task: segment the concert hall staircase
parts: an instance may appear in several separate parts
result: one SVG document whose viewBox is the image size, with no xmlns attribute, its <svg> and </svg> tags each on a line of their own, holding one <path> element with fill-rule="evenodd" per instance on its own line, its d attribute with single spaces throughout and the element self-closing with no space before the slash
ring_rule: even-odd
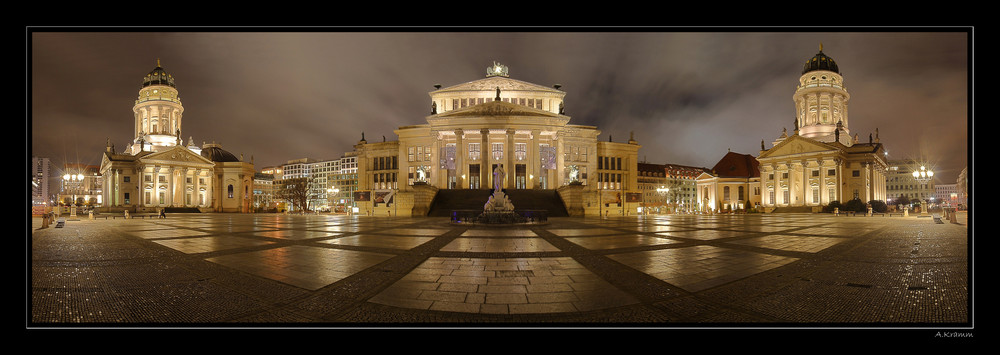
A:
<svg viewBox="0 0 1000 355">
<path fill-rule="evenodd" d="M 441 189 L 437 193 L 428 212 L 428 216 L 437 217 L 445 217 L 450 216 L 452 210 L 475 210 L 482 211 L 492 192 L 488 189 Z M 569 216 L 563 203 L 556 190 L 530 190 L 509 189 L 504 190 L 514 207 L 516 211 L 525 210 L 546 210 L 548 217 L 562 217 Z"/>
</svg>

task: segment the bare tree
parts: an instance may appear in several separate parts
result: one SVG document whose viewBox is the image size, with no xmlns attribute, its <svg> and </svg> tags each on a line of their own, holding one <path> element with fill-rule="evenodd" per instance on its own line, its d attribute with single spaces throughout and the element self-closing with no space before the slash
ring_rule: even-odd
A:
<svg viewBox="0 0 1000 355">
<path fill-rule="evenodd" d="M 310 178 L 303 177 L 301 178 L 292 178 L 280 180 L 276 192 L 278 198 L 286 201 L 293 206 L 299 211 L 307 211 L 307 204 L 309 197 L 309 192 Z"/>
</svg>

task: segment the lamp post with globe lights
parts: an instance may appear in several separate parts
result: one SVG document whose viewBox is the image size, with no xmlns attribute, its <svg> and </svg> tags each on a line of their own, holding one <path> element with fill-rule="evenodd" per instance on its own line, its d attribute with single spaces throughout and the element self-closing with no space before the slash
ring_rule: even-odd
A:
<svg viewBox="0 0 1000 355">
<path fill-rule="evenodd" d="M 919 170 L 914 170 L 912 173 L 914 180 L 921 185 L 925 185 L 933 180 L 934 171 L 928 170 L 925 166 L 921 166 Z M 928 207 L 922 195 L 920 198 L 922 206 L 921 211 L 921 215 L 928 215 Z"/>
<path fill-rule="evenodd" d="M 70 209 L 70 215 L 75 217 L 76 215 L 78 202 L 77 201 L 77 195 L 79 190 L 83 183 L 85 176 L 82 174 L 70 174 L 68 173 L 63 175 L 63 190 L 64 192 L 68 191 L 72 192 L 72 202 L 68 204 Z"/>
</svg>

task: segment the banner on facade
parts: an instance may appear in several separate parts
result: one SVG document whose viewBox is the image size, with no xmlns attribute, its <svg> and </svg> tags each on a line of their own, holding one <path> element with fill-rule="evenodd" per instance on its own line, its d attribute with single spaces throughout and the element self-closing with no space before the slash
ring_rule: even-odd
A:
<svg viewBox="0 0 1000 355">
<path fill-rule="evenodd" d="M 375 206 L 379 206 L 380 204 L 384 204 L 388 205 L 393 203 L 393 201 L 395 190 L 375 190 L 372 195 L 373 196 L 372 201 Z"/>
<path fill-rule="evenodd" d="M 600 195 L 601 199 L 601 203 L 605 205 L 619 205 L 621 202 L 621 192 L 612 190 L 611 191 L 607 190 L 602 190 Z"/>
<path fill-rule="evenodd" d="M 454 146 L 441 147 L 439 152 L 440 162 L 440 169 L 447 170 L 455 170 L 455 165 L 456 147 Z"/>
<path fill-rule="evenodd" d="M 355 191 L 354 194 L 354 200 L 357 201 L 371 201 L 371 196 L 370 191 Z"/>
<path fill-rule="evenodd" d="M 626 193 L 626 202 L 642 202 L 642 194 L 640 193 Z"/>
<path fill-rule="evenodd" d="M 557 161 L 556 160 L 556 147 L 541 146 L 539 149 L 539 156 L 541 165 L 541 169 L 555 170 Z"/>
</svg>

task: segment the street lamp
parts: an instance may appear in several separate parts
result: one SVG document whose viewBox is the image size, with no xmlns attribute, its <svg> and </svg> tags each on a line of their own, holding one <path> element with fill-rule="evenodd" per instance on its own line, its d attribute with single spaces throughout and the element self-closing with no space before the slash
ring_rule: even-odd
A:
<svg viewBox="0 0 1000 355">
<path fill-rule="evenodd" d="M 69 173 L 63 175 L 63 191 L 65 192 L 68 190 L 72 192 L 72 202 L 69 207 L 70 209 L 71 216 L 76 216 L 77 202 L 77 195 L 79 190 L 83 183 L 84 178 L 84 174 L 67 174 Z"/>
<path fill-rule="evenodd" d="M 913 171 L 912 175 L 917 183 L 924 185 L 930 182 L 933 178 L 934 173 L 930 170 L 926 169 L 925 166 L 921 166 L 919 170 Z M 926 215 L 927 213 L 928 207 L 924 200 L 921 198 L 922 208 L 921 215 Z"/>
</svg>

